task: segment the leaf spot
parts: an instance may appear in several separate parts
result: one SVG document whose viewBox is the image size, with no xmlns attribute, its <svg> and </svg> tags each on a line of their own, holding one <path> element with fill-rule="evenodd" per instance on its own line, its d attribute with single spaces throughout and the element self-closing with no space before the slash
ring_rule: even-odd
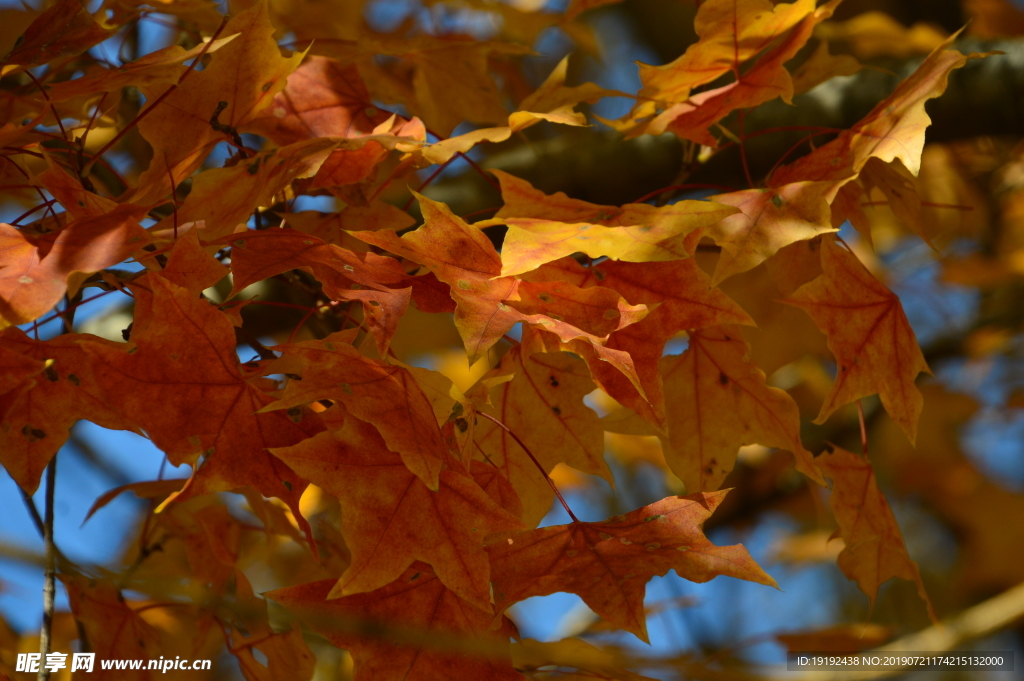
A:
<svg viewBox="0 0 1024 681">
<path fill-rule="evenodd" d="M 31 443 L 46 438 L 46 433 L 40 429 L 34 428 L 30 425 L 26 424 L 21 430 L 22 435 L 26 437 Z"/>
<path fill-rule="evenodd" d="M 460 278 L 457 282 L 458 287 L 463 290 L 470 290 L 471 286 L 470 282 L 469 282 Z"/>
</svg>

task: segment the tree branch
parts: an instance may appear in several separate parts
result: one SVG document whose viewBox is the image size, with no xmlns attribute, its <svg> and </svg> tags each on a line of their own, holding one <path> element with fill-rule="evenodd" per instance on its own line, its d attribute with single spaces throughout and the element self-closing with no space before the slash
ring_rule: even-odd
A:
<svg viewBox="0 0 1024 681">
<path fill-rule="evenodd" d="M 1024 582 L 996 596 L 965 610 L 956 616 L 886 645 L 862 654 L 884 656 L 896 653 L 917 652 L 940 653 L 952 651 L 965 644 L 1006 628 L 1024 617 Z M 836 671 L 800 672 L 800 681 L 863 681 L 886 678 L 906 673 L 908 668 L 891 668 L 867 671 Z M 792 673 L 764 677 L 762 681 L 785 681 L 793 678 Z"/>
<path fill-rule="evenodd" d="M 46 661 L 46 657 L 50 650 L 52 627 L 55 603 L 55 568 L 56 554 L 54 542 L 54 505 L 57 456 L 53 456 L 47 468 L 47 486 L 45 500 L 44 536 L 46 565 L 45 570 L 43 593 L 43 621 L 40 633 L 40 652 L 42 656 L 42 663 Z M 39 681 L 48 681 L 51 673 L 45 664 L 41 664 L 37 677 Z"/>
</svg>

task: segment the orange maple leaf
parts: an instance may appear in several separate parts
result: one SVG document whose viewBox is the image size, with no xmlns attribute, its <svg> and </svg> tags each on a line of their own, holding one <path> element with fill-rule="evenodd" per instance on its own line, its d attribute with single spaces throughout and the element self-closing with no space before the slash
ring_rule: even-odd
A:
<svg viewBox="0 0 1024 681">
<path fill-rule="evenodd" d="M 665 357 L 661 365 L 665 387 L 668 428 L 666 458 L 670 468 L 685 482 L 688 492 L 716 490 L 734 466 L 739 447 L 753 443 L 790 450 L 796 458 L 798 469 L 821 485 L 825 482 L 815 467 L 812 455 L 803 446 L 800 439 L 800 416 L 797 404 L 785 391 L 767 385 L 764 373 L 748 359 L 749 347 L 737 328 L 714 327 L 689 333 L 689 348 L 682 355 Z"/>
<path fill-rule="evenodd" d="M 90 356 L 79 347 L 78 342 L 84 340 L 114 347 L 118 345 L 86 334 L 68 334 L 43 342 L 31 339 L 18 328 L 0 330 L 0 371 L 4 378 L 0 382 L 0 461 L 17 483 L 30 495 L 36 491 L 43 470 L 67 439 L 71 426 L 82 418 L 107 428 L 125 430 L 137 430 L 115 407 L 108 404 L 95 380 Z"/>
<path fill-rule="evenodd" d="M 524 338 L 525 345 L 507 352 L 499 366 L 483 378 L 468 395 L 479 399 L 478 409 L 496 417 L 527 445 L 544 470 L 540 470 L 510 434 L 493 422 L 481 419 L 475 424 L 474 437 L 482 457 L 500 471 L 516 491 L 524 509 L 523 521 L 534 527 L 550 509 L 553 493 L 545 476 L 560 462 L 587 473 L 602 476 L 611 483 L 612 475 L 603 457 L 604 445 L 603 431 L 597 414 L 583 403 L 583 398 L 595 388 L 583 362 L 568 354 L 531 352 L 530 339 Z"/>
<path fill-rule="evenodd" d="M 270 20 L 266 1 L 262 0 L 236 14 L 224 28 L 223 35 L 241 34 L 217 52 L 209 65 L 177 86 L 143 88 L 147 100 L 152 102 L 162 97 L 169 88 L 176 88 L 139 121 L 138 129 L 153 148 L 153 156 L 149 168 L 139 176 L 137 190 L 130 196 L 133 202 L 144 206 L 162 200 L 171 189 L 171 181 L 178 185 L 197 169 L 217 143 L 231 137 L 211 126 L 211 118 L 215 116 L 220 127 L 226 126 L 240 132 L 270 104 L 275 94 L 285 87 L 285 78 L 298 67 L 302 60 L 301 53 L 284 57 L 272 36 L 275 30 Z"/>
<path fill-rule="evenodd" d="M 412 296 L 412 288 L 391 288 L 409 282 L 409 278 L 396 260 L 371 253 L 355 253 L 346 248 L 327 243 L 317 237 L 288 229 L 278 229 L 270 231 L 246 231 L 224 238 L 219 242 L 232 245 L 233 288 L 230 295 L 235 296 L 249 285 L 292 269 L 308 268 L 321 283 L 327 296 L 336 301 L 359 301 L 362 305 L 365 323 L 375 337 L 380 355 L 386 355 L 392 338 Z"/>
<path fill-rule="evenodd" d="M 832 0 L 806 16 L 749 68 L 740 71 L 738 60 L 734 67 L 735 82 L 690 96 L 686 102 L 669 107 L 648 123 L 645 132 L 657 135 L 669 130 L 681 137 L 712 147 L 717 146 L 718 142 L 707 129 L 731 112 L 743 108 L 753 108 L 778 97 L 791 105 L 794 92 L 793 79 L 783 65 L 788 61 L 805 45 L 816 25 L 830 17 L 840 0 Z M 775 13 L 782 13 L 777 9 L 782 5 L 776 5 Z"/>
<path fill-rule="evenodd" d="M 606 261 L 586 269 L 570 257 L 543 266 L 525 277 L 532 280 L 561 280 L 583 287 L 602 286 L 614 290 L 627 299 L 653 308 L 642 320 L 613 332 L 604 347 L 625 352 L 632 358 L 645 393 L 646 400 L 623 375 L 604 362 L 590 362 L 589 366 L 595 382 L 621 404 L 635 411 L 655 426 L 663 429 L 665 404 L 661 375 L 658 366 L 666 342 L 682 331 L 722 324 L 754 324 L 749 315 L 722 291 L 711 286 L 711 278 L 691 259 L 646 263 Z M 690 238 L 699 238 L 700 234 L 695 232 Z"/>
<path fill-rule="evenodd" d="M 348 416 L 340 429 L 324 432 L 291 447 L 272 449 L 273 453 L 305 477 L 338 498 L 342 508 L 342 531 L 352 555 L 352 562 L 331 591 L 330 598 L 376 590 L 399 578 L 416 559 L 429 563 L 444 585 L 459 597 L 484 612 L 490 612 L 489 567 L 483 547 L 484 537 L 493 532 L 521 527 L 523 523 L 496 505 L 466 472 L 451 467 L 440 472 L 438 490 L 432 491 L 408 469 L 400 456 L 390 451 L 378 432 L 371 424 Z"/>
<path fill-rule="evenodd" d="M 822 275 L 800 288 L 784 301 L 803 308 L 826 335 L 829 348 L 834 354 L 837 364 L 837 376 L 815 422 L 822 423 L 839 407 L 865 396 L 878 393 L 887 412 L 901 427 L 912 443 L 916 437 L 917 423 L 924 401 L 914 382 L 920 372 L 930 372 L 898 297 L 874 277 L 853 254 L 833 239 L 823 240 L 821 250 Z"/>
<path fill-rule="evenodd" d="M 830 221 L 830 211 L 824 196 L 827 187 L 824 183 L 797 182 L 769 189 L 749 189 L 713 196 L 715 201 L 738 208 L 741 212 L 728 216 L 705 230 L 705 234 L 722 247 L 722 254 L 715 266 L 712 284 L 717 285 L 730 276 L 749 270 L 772 256 L 782 248 L 797 241 L 808 240 L 823 233 L 837 231 Z"/>
<path fill-rule="evenodd" d="M 694 582 L 705 582 L 721 574 L 773 586 L 777 583 L 757 565 L 742 545 L 716 546 L 705 537 L 699 526 L 723 500 L 727 489 L 713 493 L 700 493 L 682 497 L 670 497 L 603 522 L 581 522 L 495 536 L 488 541 L 496 610 L 501 611 L 519 601 L 560 591 L 576 593 L 601 617 L 647 641 L 646 621 L 643 604 L 645 585 L 654 576 L 662 575 L 674 568 L 679 576 Z"/>
<path fill-rule="evenodd" d="M 501 274 L 501 258 L 486 235 L 453 214 L 447 206 L 417 194 L 425 221 L 423 226 L 400 237 L 389 231 L 352 233 L 357 238 L 424 265 L 441 281 L 449 285 L 452 299 L 456 302 L 455 323 L 462 337 L 472 365 L 518 322 L 525 322 L 552 332 L 563 342 L 582 347 L 574 351 L 596 355 L 595 361 L 605 361 L 615 366 L 642 392 L 631 358 L 628 354 L 605 347 L 605 339 L 564 321 L 554 308 L 551 313 L 526 314 L 513 306 L 523 299 L 519 291 L 521 280 Z M 607 321 L 615 321 L 620 327 L 638 321 L 641 310 L 606 300 L 606 309 L 611 311 Z M 540 302 L 556 305 L 555 287 L 551 287 L 550 301 L 542 301 L 542 287 L 526 287 L 527 299 L 531 290 Z M 535 310 L 544 308 L 527 300 L 521 304 Z M 575 315 L 581 319 L 590 319 L 586 313 Z M 587 301 L 588 294 L 580 293 L 581 301 Z M 559 295 L 563 303 L 569 299 L 565 295 Z"/>
<path fill-rule="evenodd" d="M 777 186 L 802 181 L 817 181 L 831 183 L 824 195 L 830 203 L 842 185 L 856 177 L 870 158 L 875 157 L 887 163 L 897 159 L 915 176 L 919 171 L 925 131 L 932 121 L 925 110 L 925 102 L 944 93 L 950 71 L 964 65 L 968 59 L 985 56 L 980 54 L 963 55 L 959 51 L 946 49 L 957 36 L 953 35 L 933 51 L 909 77 L 902 81 L 890 95 L 874 107 L 870 113 L 850 129 L 842 132 L 833 140 L 794 162 L 778 169 L 770 176 L 770 185 Z"/>
<path fill-rule="evenodd" d="M 104 215 L 74 220 L 58 231 L 33 236 L 8 224 L 0 223 L 0 327 L 12 324 L 21 324 L 37 318 L 55 305 L 68 289 L 70 276 L 76 272 L 93 273 L 121 262 L 147 242 L 146 232 L 137 224 L 146 212 L 138 206 L 123 204 Z"/>
<path fill-rule="evenodd" d="M 643 86 L 638 94 L 639 103 L 623 120 L 621 125 L 635 135 L 645 132 L 648 118 L 654 115 L 658 107 L 667 108 L 689 101 L 692 89 L 699 85 L 707 84 L 732 71 L 739 78 L 742 64 L 768 48 L 781 36 L 814 11 L 815 0 L 801 0 L 773 5 L 766 0 L 709 0 L 701 5 L 694 20 L 698 39 L 680 58 L 661 66 L 640 64 L 640 76 Z"/>
<path fill-rule="evenodd" d="M 878 488 L 871 462 L 867 458 L 830 445 L 815 461 L 822 472 L 832 480 L 832 490 L 829 501 L 839 527 L 837 533 L 845 541 L 845 547 L 839 555 L 837 563 L 847 577 L 856 581 L 861 590 L 868 595 L 873 605 L 880 585 L 894 576 L 915 582 L 920 597 L 926 603 L 931 620 L 938 621 L 922 581 L 917 564 L 909 557 L 900 529 L 886 499 Z"/>
<path fill-rule="evenodd" d="M 297 360 L 297 364 L 285 365 L 288 371 L 301 375 L 303 380 L 291 380 L 277 400 L 264 407 L 264 411 L 290 409 L 322 399 L 340 401 L 351 414 L 376 426 L 389 449 L 398 453 L 407 467 L 431 489 L 436 489 L 447 452 L 431 404 L 408 369 L 366 357 L 346 341 L 342 331 L 324 339 L 277 346 L 273 349 L 284 353 L 285 360 Z"/>
<path fill-rule="evenodd" d="M 297 411 L 291 419 L 283 412 L 255 413 L 274 400 L 252 384 L 238 362 L 234 329 L 228 317 L 204 300 L 158 276 L 146 275 L 131 286 L 136 302 L 131 347 L 81 339 L 80 346 L 91 356 L 94 372 L 107 404 L 121 411 L 134 424 L 143 429 L 174 465 L 187 463 L 196 467 L 190 480 L 180 494 L 181 499 L 208 492 L 231 490 L 248 485 L 265 495 L 281 498 L 290 506 L 307 535 L 310 529 L 298 510 L 299 497 L 308 484 L 267 451 L 266 447 L 287 446 L 323 429 L 313 412 Z M 181 329 L 193 329 L 197 337 L 177 332 Z"/>
<path fill-rule="evenodd" d="M 62 57 L 77 55 L 112 36 L 119 29 L 105 26 L 100 22 L 77 0 L 60 0 L 39 14 L 22 34 L 14 48 L 5 56 L 0 69 L 0 75 L 6 75 L 18 69 L 25 69 L 43 64 Z"/>
</svg>

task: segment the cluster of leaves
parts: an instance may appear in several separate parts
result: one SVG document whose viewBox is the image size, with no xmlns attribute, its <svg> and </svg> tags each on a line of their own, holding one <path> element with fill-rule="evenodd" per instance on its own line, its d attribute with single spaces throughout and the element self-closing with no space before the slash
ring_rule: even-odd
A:
<svg viewBox="0 0 1024 681">
<path fill-rule="evenodd" d="M 781 303 L 821 329 L 836 367 L 815 424 L 871 395 L 913 444 L 924 402 L 915 380 L 929 370 L 899 299 L 836 233 L 848 220 L 869 244 L 878 196 L 904 225 L 931 245 L 918 188 L 929 100 L 943 93 L 950 73 L 970 60 L 942 38 L 915 71 L 858 123 L 796 160 L 784 156 L 764 179 L 669 203 L 684 184 L 623 205 L 600 205 L 541 190 L 511 172 L 481 170 L 469 153 L 536 128 L 550 135 L 588 123 L 578 108 L 606 97 L 632 96 L 636 106 L 609 124 L 625 138 L 673 133 L 692 166 L 739 142 L 745 112 L 859 70 L 856 58 L 831 55 L 820 31 L 840 1 L 705 0 L 695 12 L 696 42 L 674 62 L 640 66 L 641 90 L 634 96 L 586 83 L 569 86 L 565 59 L 534 89 L 517 66 L 541 31 L 556 26 L 585 47 L 594 40 L 578 15 L 602 2 L 574 0 L 563 15 L 522 4 L 458 3 L 502 20 L 492 39 L 370 29 L 360 4 L 275 0 L 233 4 L 227 17 L 202 0 L 162 1 L 158 10 L 176 19 L 182 42 L 116 65 L 99 63 L 94 47 L 137 25 L 147 5 L 111 0 L 92 13 L 76 0 L 59 0 L 43 11 L 2 10 L 10 50 L 3 59 L 0 187 L 29 209 L 0 230 L 0 463 L 29 495 L 79 419 L 145 435 L 191 477 L 131 484 L 99 498 L 94 511 L 125 490 L 153 503 L 120 575 L 103 577 L 59 560 L 72 611 L 55 620 L 55 641 L 76 639 L 105 658 L 204 657 L 226 645 L 248 679 L 310 678 L 315 661 L 296 623 L 282 631 L 244 572 L 260 549 L 289 562 L 291 583 L 265 596 L 353 657 L 355 678 L 515 678 L 566 660 L 604 679 L 628 674 L 592 651 L 521 642 L 506 609 L 524 599 L 561 591 L 576 593 L 608 623 L 646 640 L 645 584 L 670 570 L 697 583 L 722 575 L 775 585 L 741 545 L 715 546 L 700 528 L 727 496 L 722 487 L 746 444 L 779 449 L 812 486 L 828 486 L 843 548 L 838 567 L 872 599 L 891 576 L 910 580 L 932 608 L 868 458 L 831 445 L 818 457 L 804 446 L 798 401 L 765 377 L 784 363 L 749 343 L 756 320 L 727 285 L 754 270 L 767 273 Z M 551 477 L 567 467 L 614 482 L 604 455 L 606 435 L 657 439 L 680 493 L 599 522 L 572 522 L 536 529 L 559 492 Z M 494 217 L 475 222 L 421 193 L 450 164 L 463 159 L 502 195 Z M 461 388 L 442 372 L 411 365 L 420 328 L 455 328 L 478 380 Z M 133 319 L 122 343 L 73 330 L 76 306 L 115 291 L 133 298 Z M 298 313 L 297 322 L 270 346 L 253 327 L 256 307 Z M 236 516 L 220 491 L 243 493 L 260 532 Z M 293 211 L 301 197 L 334 197 L 335 212 Z M 41 341 L 37 329 L 57 317 L 65 332 Z M 293 292 L 286 302 L 251 296 L 275 286 Z M 601 418 L 584 399 L 597 388 L 607 409 Z M 666 344 L 685 333 L 686 351 L 666 355 Z M 238 360 L 239 342 L 258 353 L 251 362 Z M 119 154 L 141 165 L 124 175 Z M 123 588 L 151 599 L 126 602 Z M 416 200 L 423 224 L 406 212 Z"/>
</svg>

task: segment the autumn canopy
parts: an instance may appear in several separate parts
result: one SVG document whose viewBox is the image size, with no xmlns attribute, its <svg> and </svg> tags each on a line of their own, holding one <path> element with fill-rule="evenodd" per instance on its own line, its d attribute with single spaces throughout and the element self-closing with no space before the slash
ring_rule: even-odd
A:
<svg viewBox="0 0 1024 681">
<path fill-rule="evenodd" d="M 102 568 L 73 562 L 53 535 L 50 477 L 46 563 L 70 601 L 42 635 L 49 650 L 93 650 L 99 658 L 215 657 L 227 650 L 246 679 L 513 679 L 575 669 L 580 678 L 642 679 L 622 651 L 575 637 L 550 645 L 524 638 L 517 603 L 558 592 L 574 593 L 610 628 L 650 640 L 648 581 L 671 573 L 696 584 L 722 577 L 780 586 L 733 534 L 705 534 L 705 522 L 742 526 L 767 508 L 791 514 L 801 534 L 818 539 L 810 561 L 832 561 L 863 593 L 854 622 L 870 619 L 883 582 L 899 577 L 914 596 L 905 626 L 920 628 L 971 603 L 927 587 L 887 497 L 891 481 L 927 498 L 958 470 L 992 487 L 955 446 L 954 420 L 935 416 L 953 397 L 936 381 L 886 264 L 899 243 L 920 258 L 941 260 L 968 231 L 957 221 L 972 210 L 966 177 L 925 146 L 929 102 L 942 96 L 957 69 L 997 56 L 958 48 L 956 33 L 919 34 L 910 54 L 891 55 L 913 32 L 876 14 L 844 15 L 839 0 L 677 2 L 691 40 L 670 59 L 638 65 L 639 88 L 597 78 L 603 20 L 622 20 L 632 10 L 611 0 L 545 2 L 427 2 L 414 13 L 379 2 L 139 0 L 57 0 L 0 12 L 0 190 L 0 462 L 24 493 L 33 495 L 80 420 L 146 437 L 187 479 L 162 474 L 116 487 L 93 502 L 92 514 L 127 492 L 142 500 L 138 519 L 125 529 L 123 562 Z M 574 174 L 541 174 L 551 148 L 583 159 L 600 145 L 642 150 L 672 144 L 674 173 L 641 191 L 632 184 L 647 162 L 578 171 L 617 176 L 632 195 L 568 192 Z M 817 125 L 801 113 L 816 92 L 886 68 L 868 63 L 870 37 L 884 55 L 917 59 L 848 126 Z M 39 650 L 35 632 L 0 639 L 0 677 L 13 673 L 13 652 Z M 119 299 L 124 322 L 113 333 L 88 316 L 89 303 Z M 170 40 L 146 50 L 139 26 L 160 24 Z M 797 142 L 763 162 L 772 134 L 797 135 Z M 982 266 L 960 258 L 961 283 L 980 286 Z M 732 159 L 729 182 L 701 178 L 720 159 Z M 965 584 L 990 594 L 1015 579 L 983 579 Z M 556 58 L 545 52 L 551 34 L 566 42 Z M 686 661 L 694 678 L 719 663 Z M 937 449 L 930 483 L 907 471 L 931 465 Z M 642 487 L 637 470 L 655 471 L 658 484 Z M 767 110 L 777 123 L 750 127 Z"/>
</svg>

